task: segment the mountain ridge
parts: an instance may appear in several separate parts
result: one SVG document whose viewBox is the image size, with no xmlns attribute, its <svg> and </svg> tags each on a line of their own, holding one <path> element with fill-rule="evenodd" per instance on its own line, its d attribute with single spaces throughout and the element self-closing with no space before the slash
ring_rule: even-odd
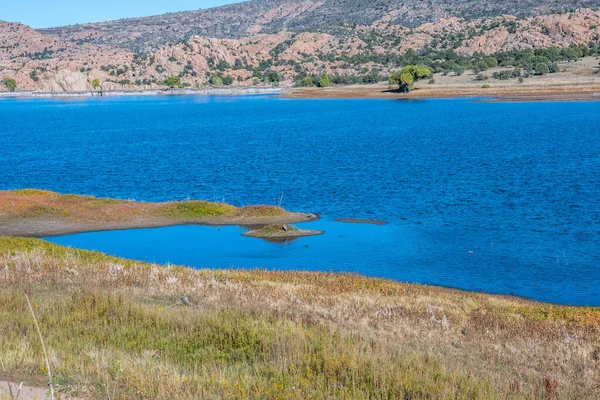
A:
<svg viewBox="0 0 600 400">
<path fill-rule="evenodd" d="M 314 6 L 312 0 L 294 1 L 292 8 L 278 7 L 255 21 L 263 25 L 248 25 L 248 34 L 239 38 L 221 38 L 208 35 L 192 35 L 186 39 L 171 41 L 169 35 L 163 34 L 168 42 L 144 53 L 130 50 L 119 35 L 111 36 L 109 28 L 95 31 L 84 25 L 74 36 L 62 38 L 16 23 L 0 23 L 0 81 L 5 78 L 15 79 L 18 90 L 35 90 L 51 92 L 91 91 L 95 80 L 106 90 L 149 89 L 165 88 L 167 78 L 177 86 L 194 87 L 229 85 L 239 86 L 270 85 L 290 85 L 294 83 L 315 84 L 310 78 L 325 73 L 337 77 L 336 83 L 370 83 L 384 80 L 392 72 L 409 63 L 425 63 L 437 72 L 462 74 L 465 70 L 483 70 L 477 66 L 487 55 L 511 52 L 527 52 L 525 62 L 522 54 L 499 55 L 495 62 L 507 67 L 527 68 L 527 76 L 533 75 L 537 63 L 549 65 L 560 59 L 573 60 L 589 51 L 597 55 L 600 42 L 600 10 L 580 9 L 573 12 L 524 18 L 508 15 L 470 19 L 455 17 L 437 19 L 412 28 L 392 23 L 394 14 L 387 15 L 367 25 L 360 24 L 331 26 L 326 31 L 314 30 L 295 32 L 284 28 L 273 33 L 263 33 L 263 27 L 276 21 L 291 21 Z M 556 48 L 550 58 L 537 52 L 552 47 Z M 167 31 L 178 35 L 164 24 L 155 34 L 160 35 Z M 276 0 L 262 0 L 245 4 L 260 6 Z M 559 49 L 574 47 L 566 54 Z M 0 91 L 9 87 L 0 83 Z M 143 33 L 137 35 L 145 40 Z"/>
<path fill-rule="evenodd" d="M 480 0 L 390 0 L 252 0 L 212 8 L 86 24 L 40 29 L 43 34 L 55 36 L 67 41 L 117 47 L 144 54 L 155 50 L 166 44 L 176 43 L 198 35 L 223 39 L 237 39 L 258 33 L 270 34 L 285 31 L 297 33 L 311 31 L 330 33 L 338 27 L 348 25 L 370 25 L 378 21 L 411 28 L 441 19 L 455 17 L 470 20 L 507 14 L 520 18 L 572 11 L 579 8 L 592 8 L 600 6 L 600 0 L 573 0 L 567 7 L 560 0 L 498 0 L 492 3 Z"/>
</svg>

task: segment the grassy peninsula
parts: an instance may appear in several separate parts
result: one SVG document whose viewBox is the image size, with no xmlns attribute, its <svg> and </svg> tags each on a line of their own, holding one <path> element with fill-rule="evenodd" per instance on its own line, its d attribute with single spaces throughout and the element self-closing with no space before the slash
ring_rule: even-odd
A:
<svg viewBox="0 0 600 400">
<path fill-rule="evenodd" d="M 66 248 L 37 239 L 4 237 L 0 239 L 0 375 L 3 379 L 43 387 L 47 381 L 43 353 L 24 294 L 30 295 L 49 356 L 55 390 L 82 398 L 190 399 L 195 398 L 486 398 L 591 398 L 598 393 L 600 378 L 600 309 L 556 306 L 497 296 L 400 283 L 348 274 L 223 270 L 202 270 L 147 264 L 107 256 L 100 253 Z"/>
<path fill-rule="evenodd" d="M 237 207 L 224 203 L 192 200 L 177 202 L 155 203 L 99 198 L 69 194 L 63 194 L 37 189 L 22 189 L 9 191 L 0 191 L 0 235 L 27 236 L 37 237 L 89 231 L 165 226 L 182 224 L 247 225 L 287 224 L 312 220 L 317 217 L 312 214 L 288 212 L 280 207 L 264 205 Z"/>
</svg>

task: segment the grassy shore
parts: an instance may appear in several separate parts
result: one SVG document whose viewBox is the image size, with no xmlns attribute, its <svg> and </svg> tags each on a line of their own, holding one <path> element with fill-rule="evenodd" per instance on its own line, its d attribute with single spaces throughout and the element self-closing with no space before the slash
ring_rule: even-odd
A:
<svg viewBox="0 0 600 400">
<path fill-rule="evenodd" d="M 178 202 L 154 203 L 98 198 L 87 196 L 64 194 L 34 189 L 23 189 L 10 191 L 0 191 L 0 235 L 27 236 L 45 236 L 88 231 L 163 226 L 192 223 L 220 225 L 284 224 L 311 220 L 316 217 L 312 214 L 288 212 L 279 207 L 265 205 L 238 207 L 223 203 L 191 200 Z"/>
<path fill-rule="evenodd" d="M 85 398 L 134 398 L 163 399 L 226 398 L 564 398 L 594 398 L 600 389 L 600 309 L 553 306 L 511 298 L 400 283 L 345 274 L 220 270 L 198 270 L 169 266 L 158 266 L 110 257 L 100 253 L 66 248 L 37 239 L 0 237 L 0 378 L 41 386 L 47 381 L 43 351 L 23 293 L 29 293 L 49 355 L 56 389 Z"/>
</svg>

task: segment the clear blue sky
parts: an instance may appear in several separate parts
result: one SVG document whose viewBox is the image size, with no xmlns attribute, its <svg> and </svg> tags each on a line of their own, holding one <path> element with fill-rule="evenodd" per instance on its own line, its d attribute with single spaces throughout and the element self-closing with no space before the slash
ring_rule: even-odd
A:
<svg viewBox="0 0 600 400">
<path fill-rule="evenodd" d="M 10 5 L 0 8 L 0 20 L 23 23 L 34 28 L 52 27 L 80 23 L 103 21 L 124 18 L 146 16 L 179 11 L 203 9 L 225 4 L 237 2 L 242 0 L 11 0 Z"/>
</svg>

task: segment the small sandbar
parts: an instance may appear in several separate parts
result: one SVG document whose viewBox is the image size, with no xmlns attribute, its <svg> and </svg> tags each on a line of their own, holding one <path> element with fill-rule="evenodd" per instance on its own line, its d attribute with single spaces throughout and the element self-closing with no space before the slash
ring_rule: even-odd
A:
<svg viewBox="0 0 600 400">
<path fill-rule="evenodd" d="M 347 223 L 358 224 L 365 224 L 378 225 L 380 226 L 389 224 L 389 222 L 388 221 L 380 220 L 367 219 L 345 218 L 339 218 L 334 220 L 337 222 Z"/>
<path fill-rule="evenodd" d="M 275 224 L 271 225 L 267 225 L 251 231 L 241 234 L 244 236 L 264 239 L 269 240 L 278 240 L 278 241 L 310 236 L 320 235 L 324 233 L 324 231 L 299 229 L 291 225 L 285 224 Z"/>
</svg>

